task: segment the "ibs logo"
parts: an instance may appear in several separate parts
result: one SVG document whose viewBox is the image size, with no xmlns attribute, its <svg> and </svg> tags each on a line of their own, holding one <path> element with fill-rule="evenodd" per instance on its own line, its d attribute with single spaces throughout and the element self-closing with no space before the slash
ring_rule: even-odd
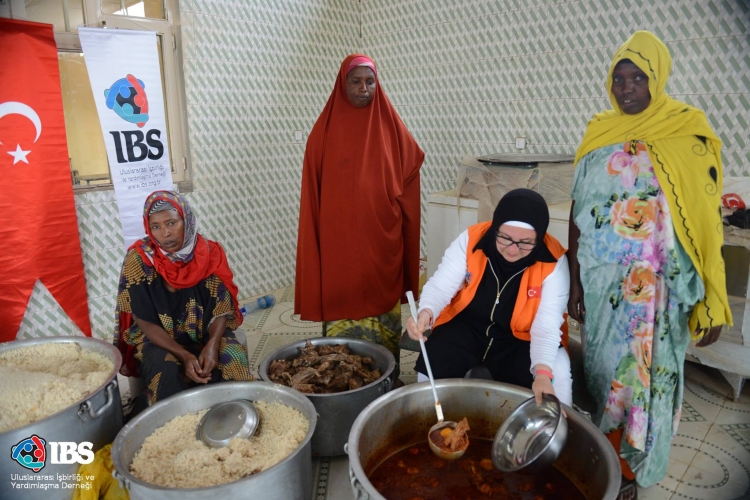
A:
<svg viewBox="0 0 750 500">
<path fill-rule="evenodd" d="M 144 82 L 129 73 L 125 78 L 119 79 L 108 89 L 104 90 L 106 101 L 106 106 L 114 111 L 120 118 L 141 128 L 145 125 L 149 118 L 148 113 L 149 109 Z M 147 159 L 152 160 L 159 160 L 163 155 L 165 146 L 161 139 L 161 131 L 157 128 L 143 132 L 139 130 L 121 130 L 109 131 L 113 138 L 116 156 L 118 163 L 126 163 L 139 162 Z"/>
<path fill-rule="evenodd" d="M 104 94 L 106 99 L 106 106 L 111 109 L 120 117 L 127 122 L 136 124 L 141 129 L 149 119 L 148 112 L 148 101 L 144 88 L 145 86 L 142 80 L 139 80 L 129 73 L 126 77 L 118 80 L 108 89 L 104 90 Z"/>
<path fill-rule="evenodd" d="M 93 462 L 94 454 L 92 450 L 93 444 L 89 442 L 48 442 L 35 434 L 11 447 L 11 458 L 22 466 L 37 473 L 46 466 L 47 452 L 44 444 L 49 444 L 49 458 L 51 464 L 87 464 Z"/>
<path fill-rule="evenodd" d="M 46 464 L 45 440 L 36 435 L 23 440 L 11 448 L 11 458 L 24 467 L 30 469 L 34 472 L 39 472 Z"/>
</svg>

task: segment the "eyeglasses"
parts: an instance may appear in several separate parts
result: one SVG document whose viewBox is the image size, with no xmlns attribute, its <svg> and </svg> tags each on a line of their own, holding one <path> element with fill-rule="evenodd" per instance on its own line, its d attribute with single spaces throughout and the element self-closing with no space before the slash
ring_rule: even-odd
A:
<svg viewBox="0 0 750 500">
<path fill-rule="evenodd" d="M 516 245 L 520 251 L 529 251 L 535 248 L 536 244 L 527 242 L 519 241 L 515 241 L 507 237 L 496 234 L 496 242 L 502 247 L 506 248 L 512 245 Z"/>
</svg>

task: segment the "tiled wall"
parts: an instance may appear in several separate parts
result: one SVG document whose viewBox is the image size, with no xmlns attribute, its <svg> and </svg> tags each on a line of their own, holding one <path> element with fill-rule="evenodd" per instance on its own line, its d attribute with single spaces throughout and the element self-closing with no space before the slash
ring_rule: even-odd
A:
<svg viewBox="0 0 750 500">
<path fill-rule="evenodd" d="M 746 0 L 504 0 L 181 0 L 181 11 L 187 99 L 195 190 L 189 197 L 201 219 L 201 232 L 225 245 L 243 298 L 293 282 L 299 188 L 304 141 L 330 93 L 341 60 L 352 51 L 364 50 L 375 58 L 385 90 L 427 155 L 422 174 L 423 194 L 452 188 L 459 159 L 466 154 L 513 151 L 514 136 L 523 135 L 529 140 L 528 152 L 573 153 L 592 114 L 610 106 L 602 84 L 613 52 L 635 29 L 651 29 L 666 41 L 674 58 L 674 70 L 668 90 L 673 96 L 704 109 L 724 142 L 725 175 L 750 175 L 750 8 Z M 110 336 L 118 275 L 123 253 L 113 192 L 76 195 L 92 322 L 96 336 Z M 19 337 L 72 334 L 76 329 L 40 284 L 36 286 Z M 303 143 L 294 143 L 293 130 L 304 131 Z"/>
<path fill-rule="evenodd" d="M 359 2 L 351 0 L 181 0 L 180 9 L 194 191 L 188 195 L 204 235 L 221 242 L 227 252 L 242 298 L 285 286 L 293 282 L 302 161 L 307 135 L 327 100 L 343 57 L 359 49 Z M 96 337 L 111 337 L 117 282 L 124 253 L 113 191 L 76 195 L 91 320 Z M 37 283 L 18 337 L 81 334 L 42 285 Z M 294 129 L 303 131 L 303 141 L 294 143 Z"/>
<path fill-rule="evenodd" d="M 652 30 L 667 43 L 674 60 L 674 70 L 667 90 L 672 96 L 703 109 L 724 142 L 725 175 L 750 175 L 750 3 L 745 0 L 488 0 L 464 1 L 445 0 L 366 0 L 362 13 L 363 47 L 378 62 L 380 78 L 390 98 L 426 154 L 423 170 L 423 194 L 454 187 L 458 162 L 463 155 L 514 151 L 514 137 L 526 136 L 530 153 L 574 153 L 591 114 L 611 107 L 603 85 L 613 52 L 635 29 Z"/>
</svg>

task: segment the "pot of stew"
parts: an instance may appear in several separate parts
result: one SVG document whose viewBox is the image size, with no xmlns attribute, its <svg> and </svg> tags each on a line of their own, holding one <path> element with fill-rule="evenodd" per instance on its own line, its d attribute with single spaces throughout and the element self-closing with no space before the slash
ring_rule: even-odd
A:
<svg viewBox="0 0 750 500">
<path fill-rule="evenodd" d="M 464 456 L 455 461 L 443 461 L 430 451 L 426 436 L 435 419 L 432 391 L 428 383 L 414 384 L 386 394 L 367 406 L 353 423 L 347 444 L 350 479 L 355 499 L 392 500 L 441 497 L 450 491 L 451 497 L 480 499 L 505 498 L 524 499 L 547 498 L 564 498 L 568 500 L 616 500 L 619 491 L 621 474 L 617 454 L 599 429 L 572 408 L 566 406 L 568 429 L 567 442 L 559 458 L 541 473 L 534 474 L 525 472 L 504 473 L 495 469 L 491 459 L 492 441 L 499 427 L 515 408 L 533 395 L 528 389 L 493 381 L 466 379 L 445 379 L 436 381 L 436 388 L 448 420 L 459 421 L 466 416 L 470 426 L 468 434 L 471 443 Z"/>
</svg>

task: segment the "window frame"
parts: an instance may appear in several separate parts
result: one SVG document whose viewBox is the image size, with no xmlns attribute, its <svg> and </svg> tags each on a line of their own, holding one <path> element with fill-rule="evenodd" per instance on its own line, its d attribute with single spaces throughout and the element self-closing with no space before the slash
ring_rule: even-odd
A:
<svg viewBox="0 0 750 500">
<path fill-rule="evenodd" d="M 165 19 L 155 19 L 116 15 L 107 15 L 102 13 L 100 0 L 82 0 L 84 22 L 86 26 L 116 29 L 148 30 L 155 31 L 161 38 L 164 101 L 167 121 L 172 181 L 182 193 L 192 191 L 191 170 L 192 164 L 190 154 L 182 45 L 178 0 L 164 0 Z M 58 52 L 74 52 L 81 53 L 82 49 L 78 33 L 62 32 L 54 32 Z M 110 171 L 110 182 L 96 185 L 73 185 L 74 193 L 80 193 L 113 189 Z"/>
</svg>

